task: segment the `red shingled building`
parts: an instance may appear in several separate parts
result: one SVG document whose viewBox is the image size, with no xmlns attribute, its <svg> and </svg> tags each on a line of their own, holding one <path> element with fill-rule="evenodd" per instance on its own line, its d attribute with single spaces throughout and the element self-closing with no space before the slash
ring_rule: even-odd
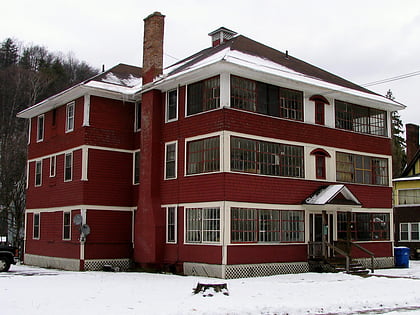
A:
<svg viewBox="0 0 420 315">
<path fill-rule="evenodd" d="M 30 120 L 25 249 L 25 263 L 74 270 L 99 270 L 105 265 L 125 267 L 134 262 L 140 266 L 174 270 L 185 273 L 229 278 L 280 273 L 309 271 L 313 261 L 326 263 L 342 249 L 350 257 L 368 266 L 371 260 L 364 248 L 375 255 L 375 267 L 393 266 L 393 246 L 390 113 L 403 106 L 323 70 L 224 28 L 211 32 L 212 47 L 203 50 L 163 70 L 163 36 L 164 16 L 155 12 L 145 19 L 143 69 L 121 64 L 95 77 L 45 100 L 21 112 L 18 116 Z"/>
</svg>

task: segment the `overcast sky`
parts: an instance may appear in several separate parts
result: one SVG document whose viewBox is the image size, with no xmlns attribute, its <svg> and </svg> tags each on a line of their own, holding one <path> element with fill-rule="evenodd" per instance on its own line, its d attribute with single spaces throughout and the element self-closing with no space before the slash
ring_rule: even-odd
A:
<svg viewBox="0 0 420 315">
<path fill-rule="evenodd" d="M 41 45 L 54 52 L 73 53 L 75 57 L 99 69 L 104 65 L 109 68 L 119 63 L 124 63 L 141 66 L 142 55 L 143 19 L 154 11 L 158 11 L 165 15 L 165 65 L 169 65 L 202 49 L 209 47 L 211 43 L 208 33 L 222 26 L 281 51 L 288 50 L 289 54 L 360 85 L 408 74 L 418 73 L 407 78 L 367 87 L 383 96 L 390 88 L 397 100 L 408 107 L 400 112 L 403 122 L 420 124 L 420 100 L 417 96 L 420 86 L 420 0 L 355 0 L 351 1 L 337 0 L 211 0 L 165 0 L 161 1 L 121 0 L 117 1 L 99 0 L 20 0 L 3 3 L 0 15 L 0 42 L 10 36 L 25 43 Z"/>
</svg>

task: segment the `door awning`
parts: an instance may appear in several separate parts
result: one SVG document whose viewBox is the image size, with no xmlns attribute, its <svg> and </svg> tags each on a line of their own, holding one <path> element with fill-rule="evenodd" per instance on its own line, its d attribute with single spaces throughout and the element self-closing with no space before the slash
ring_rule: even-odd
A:
<svg viewBox="0 0 420 315">
<path fill-rule="evenodd" d="M 305 199 L 304 204 L 315 205 L 337 204 L 340 205 L 361 205 L 360 201 L 356 197 L 345 185 L 340 184 L 338 185 L 332 185 L 324 186 L 319 189 L 315 192 L 309 197 Z"/>
</svg>

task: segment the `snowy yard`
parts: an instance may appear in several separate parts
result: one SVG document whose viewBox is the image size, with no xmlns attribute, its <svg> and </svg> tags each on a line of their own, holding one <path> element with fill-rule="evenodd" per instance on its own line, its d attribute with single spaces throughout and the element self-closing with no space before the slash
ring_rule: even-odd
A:
<svg viewBox="0 0 420 315">
<path fill-rule="evenodd" d="M 28 266 L 12 266 L 9 273 L 0 273 L 0 306 L 1 314 L 73 314 L 98 314 L 102 315 L 143 314 L 271 314 L 383 314 L 420 314 L 420 261 L 410 261 L 410 269 L 397 269 L 377 270 L 374 275 L 386 275 L 387 277 L 374 276 L 365 278 L 345 274 L 311 273 L 228 280 L 158 274 L 111 272 L 71 272 L 37 268 Z M 193 295 L 192 290 L 198 282 L 209 283 L 227 283 L 230 295 L 216 294 L 212 297 L 205 297 L 201 294 Z"/>
</svg>

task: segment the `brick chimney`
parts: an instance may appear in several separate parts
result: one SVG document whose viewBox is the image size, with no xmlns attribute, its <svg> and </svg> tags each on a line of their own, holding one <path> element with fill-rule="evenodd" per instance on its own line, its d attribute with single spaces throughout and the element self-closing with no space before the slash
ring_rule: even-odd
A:
<svg viewBox="0 0 420 315">
<path fill-rule="evenodd" d="M 414 124 L 406 124 L 406 144 L 407 164 L 411 162 L 415 155 L 419 147 L 419 126 Z"/>
<path fill-rule="evenodd" d="M 229 40 L 234 37 L 237 33 L 224 27 L 220 27 L 220 28 L 208 34 L 212 39 L 212 47 L 218 46 L 219 45 Z"/>
<path fill-rule="evenodd" d="M 144 19 L 144 28 L 143 51 L 143 84 L 145 84 L 153 81 L 154 78 L 162 73 L 163 65 L 163 49 L 164 27 L 164 18 L 166 17 L 159 12 L 155 12 Z"/>
</svg>

